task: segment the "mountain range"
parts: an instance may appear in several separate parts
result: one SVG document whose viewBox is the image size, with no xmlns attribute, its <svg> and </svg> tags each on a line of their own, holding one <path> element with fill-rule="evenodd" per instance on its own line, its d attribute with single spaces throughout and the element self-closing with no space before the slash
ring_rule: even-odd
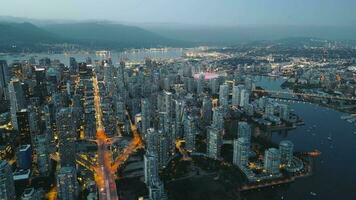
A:
<svg viewBox="0 0 356 200">
<path fill-rule="evenodd" d="M 0 22 L 0 52 L 12 52 L 33 51 L 40 51 L 57 48 L 60 50 L 64 46 L 73 45 L 80 48 L 95 49 L 111 49 L 118 50 L 128 48 L 142 48 L 168 46 L 181 46 L 186 45 L 189 43 L 181 41 L 167 38 L 158 34 L 148 31 L 138 27 L 104 22 L 86 22 L 76 23 L 54 24 L 45 24 L 38 26 L 28 22 L 16 23 L 18 22 Z"/>
<path fill-rule="evenodd" d="M 274 40 L 278 40 L 288 38 L 314 38 L 334 40 L 342 40 L 355 41 L 356 30 L 356 26 L 287 26 L 279 25 L 251 26 L 206 26 L 174 24 L 145 24 L 123 25 L 126 23 L 121 23 L 109 21 L 100 21 L 38 20 L 23 18 L 0 16 L 0 52 L 17 52 L 46 51 L 50 50 L 55 51 L 63 51 L 67 48 L 86 49 L 94 50 L 101 49 L 119 50 L 129 48 L 165 47 L 165 46 L 178 47 L 187 47 L 201 45 L 207 45 L 230 46 L 235 44 L 255 41 Z"/>
</svg>

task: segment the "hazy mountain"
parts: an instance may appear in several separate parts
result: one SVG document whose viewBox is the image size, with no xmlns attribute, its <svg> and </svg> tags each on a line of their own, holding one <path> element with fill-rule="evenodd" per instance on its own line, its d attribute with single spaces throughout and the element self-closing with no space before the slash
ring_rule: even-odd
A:
<svg viewBox="0 0 356 200">
<path fill-rule="evenodd" d="M 32 24 L 28 23 L 8 23 L 4 22 L 6 23 L 0 23 L 0 44 L 2 45 L 15 44 L 27 44 L 44 43 L 48 43 L 61 42 L 60 37 L 52 33 L 50 33 Z"/>
<path fill-rule="evenodd" d="M 172 39 L 168 39 L 155 33 L 136 27 L 104 22 L 71 23 L 61 24 L 50 24 L 44 23 L 41 25 L 36 25 L 26 22 L 13 22 L 21 20 L 16 18 L 13 19 L 6 22 L 0 22 L 0 52 L 11 52 L 34 51 L 45 51 L 49 50 L 60 51 L 68 46 L 63 44 L 70 44 L 80 48 L 101 49 L 103 48 L 117 50 L 128 48 L 141 48 L 165 46 L 178 46 L 187 45 L 187 43 Z"/>
<path fill-rule="evenodd" d="M 231 45 L 237 43 L 264 40 L 277 40 L 290 37 L 293 38 L 317 38 L 335 40 L 355 40 L 356 30 L 356 26 L 279 26 L 275 25 L 265 26 L 249 26 L 231 27 L 223 26 L 219 27 L 207 26 L 199 26 L 169 25 L 150 25 L 144 26 L 144 28 L 151 31 L 166 37 L 174 38 L 180 40 L 202 43 L 203 44 Z"/>
<path fill-rule="evenodd" d="M 96 23 L 93 22 L 89 23 L 76 23 L 58 24 L 54 24 L 42 26 L 42 28 L 49 32 L 53 33 L 74 43 L 85 44 L 92 46 L 111 48 L 144 47 L 169 46 L 181 45 L 183 43 L 176 40 L 168 39 L 157 34 L 143 29 L 138 27 L 124 25 L 111 23 Z"/>
</svg>

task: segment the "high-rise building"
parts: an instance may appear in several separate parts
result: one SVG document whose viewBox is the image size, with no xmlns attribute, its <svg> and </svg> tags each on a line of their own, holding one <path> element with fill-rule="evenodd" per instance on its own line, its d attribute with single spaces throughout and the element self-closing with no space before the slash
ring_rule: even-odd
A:
<svg viewBox="0 0 356 200">
<path fill-rule="evenodd" d="M 293 158 L 293 150 L 294 146 L 292 142 L 288 140 L 282 140 L 279 145 L 279 149 L 281 156 L 281 164 L 283 164 L 289 166 L 290 166 L 291 163 Z"/>
<path fill-rule="evenodd" d="M 6 60 L 0 60 L 0 89 L 1 87 L 4 91 L 5 89 L 6 88 L 9 81 L 9 77 L 8 66 Z"/>
<path fill-rule="evenodd" d="M 16 114 L 17 121 L 18 125 L 18 129 L 20 136 L 20 143 L 23 144 L 29 144 L 33 141 L 31 139 L 30 128 L 29 117 L 29 113 L 27 109 L 20 109 Z"/>
<path fill-rule="evenodd" d="M 16 199 L 16 195 L 15 190 L 13 175 L 11 168 L 11 167 L 6 161 L 2 160 L 0 160 L 0 199 L 5 200 L 12 200 Z"/>
<path fill-rule="evenodd" d="M 204 73 L 200 73 L 199 76 L 198 80 L 197 81 L 197 93 L 198 95 L 203 93 L 204 92 L 205 84 L 205 77 Z"/>
<path fill-rule="evenodd" d="M 50 156 L 49 147 L 49 143 L 48 138 L 46 134 L 40 134 L 42 135 L 37 135 L 35 138 L 35 148 L 38 171 L 41 176 L 47 176 L 49 175 L 52 168 Z M 73 155 L 72 155 L 73 157 L 75 156 Z"/>
<path fill-rule="evenodd" d="M 79 190 L 79 186 L 77 180 L 77 176 L 76 169 L 73 167 L 61 167 L 57 175 L 57 183 L 58 199 L 61 200 L 75 200 L 78 198 Z"/>
<path fill-rule="evenodd" d="M 211 123 L 212 115 L 212 102 L 210 98 L 210 97 L 205 96 L 207 97 L 204 97 L 202 105 L 201 114 L 203 120 L 206 124 L 210 124 Z"/>
<path fill-rule="evenodd" d="M 18 111 L 25 108 L 26 104 L 25 103 L 25 99 L 21 82 L 17 79 L 12 79 L 9 84 L 8 91 L 9 89 L 10 108 L 11 119 L 12 125 L 15 130 L 18 130 L 17 111 Z"/>
<path fill-rule="evenodd" d="M 164 185 L 162 181 L 160 180 L 156 181 L 149 187 L 149 200 L 166 200 L 168 199 L 166 194 L 164 190 Z"/>
<path fill-rule="evenodd" d="M 158 153 L 159 151 L 159 136 L 157 130 L 156 132 L 154 128 L 149 128 L 148 130 L 147 128 L 146 141 L 146 150 L 150 152 L 153 152 Z"/>
<path fill-rule="evenodd" d="M 41 189 L 36 189 L 32 187 L 33 188 L 26 188 L 22 194 L 21 199 L 22 200 L 41 200 L 45 198 L 44 196 L 44 192 L 43 189 L 39 188 Z"/>
<path fill-rule="evenodd" d="M 280 104 L 279 107 L 279 117 L 284 120 L 287 121 L 291 120 L 290 119 L 290 109 L 288 105 L 284 104 Z"/>
<path fill-rule="evenodd" d="M 239 138 L 234 140 L 233 145 L 233 164 L 241 167 L 245 166 L 248 164 L 248 160 L 250 151 L 250 142 L 247 138 L 243 137 L 241 137 Z"/>
<path fill-rule="evenodd" d="M 212 127 L 213 127 L 218 130 L 224 130 L 224 112 L 223 108 L 219 107 L 218 107 L 213 110 L 213 118 Z"/>
<path fill-rule="evenodd" d="M 148 100 L 146 99 L 142 99 L 141 102 L 141 132 L 143 135 L 145 137 L 147 133 L 147 129 L 151 127 L 151 118 L 150 105 Z"/>
<path fill-rule="evenodd" d="M 243 85 L 236 85 L 238 86 L 233 86 L 232 93 L 232 106 L 235 106 L 236 107 L 240 105 L 241 97 L 241 92 L 244 87 Z"/>
<path fill-rule="evenodd" d="M 222 131 L 213 127 L 212 127 L 208 129 L 207 134 L 207 156 L 214 159 L 219 159 L 220 157 L 221 148 L 222 142 Z"/>
<path fill-rule="evenodd" d="M 156 153 L 147 151 L 145 155 L 144 156 L 144 180 L 146 185 L 149 186 L 153 184 L 158 178 L 159 180 L 158 167 L 158 159 Z"/>
<path fill-rule="evenodd" d="M 184 122 L 184 136 L 186 144 L 186 150 L 190 151 L 191 152 L 195 151 L 195 139 L 197 132 L 195 121 L 193 117 L 189 115 L 188 116 Z"/>
<path fill-rule="evenodd" d="M 77 130 L 78 120 L 80 120 L 78 111 L 75 110 L 77 109 L 69 108 L 62 108 L 57 114 L 56 120 L 57 122 L 57 127 L 59 138 L 59 150 L 61 166 L 75 166 L 75 154 L 76 152 L 75 143 L 77 135 Z"/>
<path fill-rule="evenodd" d="M 268 103 L 265 107 L 265 114 L 267 117 L 274 116 L 275 107 L 274 107 L 273 103 Z"/>
<path fill-rule="evenodd" d="M 222 84 L 224 85 L 220 85 L 219 96 L 219 105 L 223 107 L 225 111 L 228 107 L 229 95 L 229 88 L 227 84 Z"/>
<path fill-rule="evenodd" d="M 240 101 L 239 103 L 240 107 L 243 107 L 247 105 L 248 104 L 249 104 L 250 93 L 249 93 L 247 89 L 242 89 L 241 92 Z"/>
<path fill-rule="evenodd" d="M 32 154 L 31 145 L 27 144 L 28 145 L 21 145 L 18 149 L 16 157 L 17 163 L 18 168 L 23 169 L 31 169 L 32 163 Z"/>
<path fill-rule="evenodd" d="M 281 159 L 280 152 L 278 149 L 274 148 L 270 148 L 265 151 L 264 164 L 264 169 L 265 169 L 267 173 L 274 175 L 278 174 L 279 172 L 279 168 Z"/>
<path fill-rule="evenodd" d="M 239 122 L 238 123 L 238 127 L 237 138 L 239 138 L 244 137 L 248 139 L 249 142 L 251 138 L 251 126 L 246 122 L 241 121 Z"/>
</svg>

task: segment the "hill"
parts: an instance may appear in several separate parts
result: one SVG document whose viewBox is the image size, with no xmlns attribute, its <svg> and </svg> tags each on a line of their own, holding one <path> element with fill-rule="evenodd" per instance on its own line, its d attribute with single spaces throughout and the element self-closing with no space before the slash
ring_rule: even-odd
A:
<svg viewBox="0 0 356 200">
<path fill-rule="evenodd" d="M 51 43 L 58 42 L 60 41 L 60 37 L 59 37 L 54 34 L 48 32 L 32 24 L 28 23 L 0 23 L 0 45 L 11 45 L 24 44 L 47 43 Z"/>
<path fill-rule="evenodd" d="M 55 24 L 44 26 L 43 25 L 43 29 L 54 34 L 58 34 L 59 36 L 75 43 L 86 44 L 86 45 L 110 48 L 114 48 L 137 47 L 153 47 L 158 46 L 177 45 L 181 43 L 174 40 L 168 39 L 159 35 L 134 26 L 128 26 L 119 24 L 101 23 L 72 23 L 70 24 Z"/>
<path fill-rule="evenodd" d="M 25 22 L 21 23 L 9 22 L 0 22 L 0 52 L 46 51 L 50 50 L 55 51 L 62 51 L 69 46 L 84 49 L 89 49 L 93 50 L 98 49 L 107 49 L 118 50 L 128 48 L 142 48 L 166 46 L 180 46 L 188 44 L 177 40 L 168 39 L 157 34 L 137 27 L 110 23 L 93 23 L 78 23 L 56 24 L 45 24 L 40 26 L 36 26 L 30 23 Z"/>
</svg>

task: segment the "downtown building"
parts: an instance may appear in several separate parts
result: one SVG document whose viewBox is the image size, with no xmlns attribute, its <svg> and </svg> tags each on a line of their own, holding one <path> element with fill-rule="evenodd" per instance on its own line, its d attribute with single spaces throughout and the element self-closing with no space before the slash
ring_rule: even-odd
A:
<svg viewBox="0 0 356 200">
<path fill-rule="evenodd" d="M 2 160 L 0 160 L 0 199 L 5 200 L 12 200 L 16 199 L 15 187 L 14 183 L 13 174 L 11 167 L 6 161 Z"/>
<path fill-rule="evenodd" d="M 274 175 L 278 175 L 280 173 L 279 169 L 281 161 L 281 155 L 279 150 L 275 148 L 270 148 L 265 151 L 264 160 L 264 168 L 268 174 Z"/>
<path fill-rule="evenodd" d="M 207 131 L 207 156 L 213 159 L 214 159 L 218 160 L 220 157 L 221 148 L 222 144 L 222 132 L 214 127 L 210 127 Z"/>
<path fill-rule="evenodd" d="M 244 137 L 240 137 L 240 138 L 234 140 L 233 143 L 233 164 L 242 168 L 247 166 L 250 152 L 250 143 L 249 139 Z"/>
<path fill-rule="evenodd" d="M 57 175 L 58 200 L 75 200 L 78 198 L 79 192 L 79 186 L 77 180 L 77 173 L 75 168 L 73 167 L 61 167 Z"/>
</svg>

